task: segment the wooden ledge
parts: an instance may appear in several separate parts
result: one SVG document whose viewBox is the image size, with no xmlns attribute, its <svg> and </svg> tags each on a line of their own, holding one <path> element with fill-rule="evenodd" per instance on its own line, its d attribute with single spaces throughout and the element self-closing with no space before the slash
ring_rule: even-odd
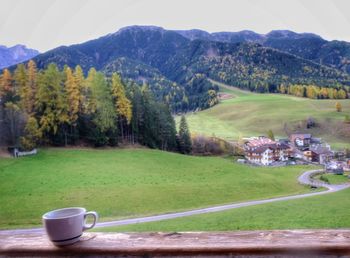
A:
<svg viewBox="0 0 350 258">
<path fill-rule="evenodd" d="M 84 233 L 80 242 L 70 246 L 59 248 L 51 244 L 45 235 L 39 233 L 11 235 L 1 234 L 0 243 L 0 256 L 66 256 L 79 255 L 88 256 L 145 256 L 149 257 L 160 256 L 226 256 L 231 255 L 249 257 L 283 255 L 281 256 L 314 257 L 325 256 L 329 257 L 350 256 L 350 230 L 285 230 L 281 231 L 248 231 L 226 232 L 199 232 L 177 233 Z"/>
</svg>

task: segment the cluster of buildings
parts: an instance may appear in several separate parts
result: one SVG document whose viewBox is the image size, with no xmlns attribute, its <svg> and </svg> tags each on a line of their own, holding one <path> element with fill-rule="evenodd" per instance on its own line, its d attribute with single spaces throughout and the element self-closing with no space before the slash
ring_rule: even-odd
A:
<svg viewBox="0 0 350 258">
<path fill-rule="evenodd" d="M 249 162 L 257 164 L 266 165 L 270 165 L 273 163 L 280 161 L 284 162 L 288 160 L 289 156 L 290 148 L 287 144 L 279 142 L 274 141 L 265 137 L 261 136 L 259 137 L 253 137 L 248 139 L 245 143 L 244 149 L 245 151 L 245 157 Z"/>
<path fill-rule="evenodd" d="M 324 144 L 320 138 L 315 138 L 310 134 L 302 134 L 298 133 L 296 134 L 291 134 L 288 139 L 272 140 L 263 136 L 247 138 L 244 143 L 244 147 L 245 157 L 248 162 L 259 165 L 277 165 L 290 163 L 299 160 L 303 162 L 314 163 L 325 165 L 326 167 L 339 168 L 340 165 L 346 169 L 350 169 L 350 160 L 342 159 L 344 160 L 335 159 L 335 153 L 326 142 Z"/>
</svg>

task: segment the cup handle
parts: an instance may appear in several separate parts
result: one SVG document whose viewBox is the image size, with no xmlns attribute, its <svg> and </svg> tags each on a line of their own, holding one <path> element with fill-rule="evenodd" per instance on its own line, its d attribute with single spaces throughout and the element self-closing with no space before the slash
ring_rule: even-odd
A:
<svg viewBox="0 0 350 258">
<path fill-rule="evenodd" d="M 95 225 L 97 221 L 98 217 L 98 214 L 94 211 L 88 211 L 90 212 L 86 212 L 84 215 L 84 220 L 83 231 L 90 229 L 92 229 Z M 92 215 L 94 218 L 94 220 L 92 224 L 90 225 L 85 224 L 85 220 L 88 215 Z"/>
</svg>

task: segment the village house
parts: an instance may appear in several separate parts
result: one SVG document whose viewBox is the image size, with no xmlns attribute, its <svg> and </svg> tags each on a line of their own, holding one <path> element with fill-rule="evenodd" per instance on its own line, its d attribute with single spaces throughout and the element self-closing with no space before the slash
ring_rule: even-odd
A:
<svg viewBox="0 0 350 258">
<path fill-rule="evenodd" d="M 278 142 L 272 140 L 263 136 L 253 137 L 248 139 L 245 143 L 245 158 L 250 162 L 256 164 L 268 166 L 276 162 L 283 162 L 288 160 L 288 154 L 289 146 L 285 144 Z"/>
<path fill-rule="evenodd" d="M 300 150 L 304 150 L 308 149 L 311 143 L 312 136 L 310 135 L 312 134 L 301 134 L 297 133 L 299 134 L 291 134 L 289 138 L 291 145 L 296 148 Z"/>
<path fill-rule="evenodd" d="M 331 161 L 334 157 L 334 153 L 328 144 L 323 144 L 320 138 L 315 138 L 310 134 L 304 134 L 299 133 L 295 134 L 292 134 L 289 136 L 290 144 L 293 150 L 293 157 L 298 158 L 311 162 L 315 162 L 323 165 Z"/>
<path fill-rule="evenodd" d="M 331 149 L 329 145 L 319 145 L 315 147 L 311 147 L 310 150 L 312 153 L 312 161 L 323 165 L 331 161 L 334 157 L 334 153 Z"/>
</svg>

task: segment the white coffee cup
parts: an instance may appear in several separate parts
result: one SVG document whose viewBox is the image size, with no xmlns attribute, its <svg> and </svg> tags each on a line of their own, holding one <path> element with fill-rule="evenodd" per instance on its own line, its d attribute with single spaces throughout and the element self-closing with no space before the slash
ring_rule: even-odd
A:
<svg viewBox="0 0 350 258">
<path fill-rule="evenodd" d="M 72 208 L 67 208 L 50 211 L 44 214 L 42 218 L 43 224 L 47 234 L 49 238 L 54 244 L 59 246 L 72 244 L 78 242 L 84 230 L 90 229 L 94 227 L 96 223 L 98 218 L 98 214 L 93 211 L 86 212 L 86 208 L 76 207 L 70 207 Z M 95 219 L 91 225 L 86 225 L 86 216 L 90 215 Z"/>
</svg>

